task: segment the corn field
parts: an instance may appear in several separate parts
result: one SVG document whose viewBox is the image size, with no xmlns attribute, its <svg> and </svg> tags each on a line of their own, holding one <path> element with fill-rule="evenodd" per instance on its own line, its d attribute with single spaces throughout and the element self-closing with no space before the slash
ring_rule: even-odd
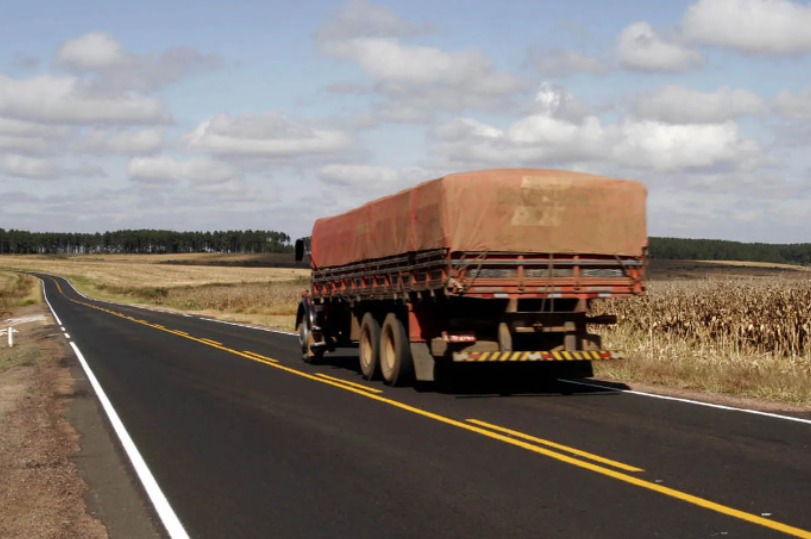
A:
<svg viewBox="0 0 811 539">
<path fill-rule="evenodd" d="M 600 305 L 605 311 L 617 314 L 620 322 L 656 336 L 670 336 L 699 342 L 714 343 L 719 347 L 738 353 L 762 354 L 767 353 L 785 357 L 811 356 L 811 280 L 731 281 L 723 282 L 707 281 L 652 282 L 648 296 L 629 301 L 615 300 Z"/>
<path fill-rule="evenodd" d="M 630 359 L 612 375 L 617 378 L 714 390 L 719 392 L 742 394 L 811 405 L 811 278 L 770 278 L 766 279 L 723 279 L 656 281 L 649 283 L 648 296 L 631 299 L 602 300 L 594 306 L 594 314 L 617 314 L 618 325 L 600 330 L 607 345 L 625 351 Z"/>
</svg>

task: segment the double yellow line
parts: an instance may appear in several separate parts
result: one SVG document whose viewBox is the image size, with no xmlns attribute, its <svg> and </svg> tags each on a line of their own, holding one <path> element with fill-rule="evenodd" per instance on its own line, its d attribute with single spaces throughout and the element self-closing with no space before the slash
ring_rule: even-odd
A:
<svg viewBox="0 0 811 539">
<path fill-rule="evenodd" d="M 541 438 L 475 419 L 461 421 L 444 416 L 382 396 L 380 390 L 356 383 L 319 373 L 311 374 L 283 365 L 278 360 L 250 351 L 240 351 L 229 348 L 216 341 L 192 336 L 185 332 L 171 329 L 88 303 L 68 298 L 72 302 L 187 339 L 314 381 L 335 387 L 378 402 L 451 426 L 471 432 L 583 469 L 718 513 L 802 539 L 811 539 L 811 532 L 751 513 L 743 511 L 646 480 L 629 474 L 643 472 L 643 469 Z M 54 280 L 58 290 L 64 295 L 58 282 Z"/>
</svg>

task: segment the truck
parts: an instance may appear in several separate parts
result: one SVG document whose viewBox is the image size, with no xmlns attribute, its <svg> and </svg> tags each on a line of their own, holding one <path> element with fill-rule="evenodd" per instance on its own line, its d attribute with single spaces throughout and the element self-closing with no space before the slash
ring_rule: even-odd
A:
<svg viewBox="0 0 811 539">
<path fill-rule="evenodd" d="M 641 182 L 559 170 L 516 168 L 455 173 L 427 181 L 342 214 L 315 220 L 310 241 L 310 284 L 297 309 L 296 326 L 303 359 L 308 362 L 319 361 L 327 352 L 357 343 L 360 374 L 367 380 L 381 379 L 390 386 L 435 381 L 438 373 L 469 364 L 555 363 L 556 375 L 593 376 L 592 362 L 621 359 L 620 351 L 603 349 L 599 335 L 589 332 L 590 326 L 616 323 L 615 315 L 590 316 L 590 304 L 600 298 L 628 297 L 645 294 L 644 276 L 647 258 L 646 189 Z M 296 258 L 304 257 L 303 243 L 296 243 Z"/>
</svg>

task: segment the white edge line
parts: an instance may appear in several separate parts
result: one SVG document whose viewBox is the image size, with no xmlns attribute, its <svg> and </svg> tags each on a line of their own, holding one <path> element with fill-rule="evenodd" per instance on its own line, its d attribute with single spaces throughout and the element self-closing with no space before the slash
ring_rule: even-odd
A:
<svg viewBox="0 0 811 539">
<path fill-rule="evenodd" d="M 71 347 L 82 365 L 83 369 L 95 392 L 133 467 L 169 536 L 173 539 L 189 539 L 188 535 L 148 467 L 100 384 L 93 373 L 81 352 L 74 342 L 69 342 Z M 43 292 L 45 300 L 54 317 L 59 320 L 45 293 L 43 281 Z"/>
<path fill-rule="evenodd" d="M 40 279 L 42 289 L 43 297 L 51 312 L 57 324 L 64 333 L 65 328 L 60 319 L 52 307 L 47 297 L 46 288 L 44 279 Z"/>
<path fill-rule="evenodd" d="M 74 342 L 69 343 L 77 356 L 107 415 L 109 420 L 132 464 L 134 469 L 159 516 L 169 536 L 173 539 L 188 539 L 188 535 L 158 484 L 112 405 L 90 368 L 81 352 Z"/>
<path fill-rule="evenodd" d="M 811 420 L 778 414 L 743 408 L 734 407 L 682 398 L 656 394 L 632 390 L 620 389 L 593 383 L 589 383 L 563 379 L 557 379 L 561 382 L 595 388 L 647 397 L 684 403 L 730 411 L 740 412 L 801 423 L 811 425 Z"/>
</svg>

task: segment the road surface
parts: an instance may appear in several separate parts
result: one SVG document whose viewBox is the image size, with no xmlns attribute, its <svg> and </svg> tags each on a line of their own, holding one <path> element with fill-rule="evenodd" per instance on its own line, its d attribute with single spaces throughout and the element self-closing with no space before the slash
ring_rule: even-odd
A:
<svg viewBox="0 0 811 539">
<path fill-rule="evenodd" d="M 313 367 L 300 362 L 296 337 L 191 317 L 88 300 L 61 279 L 43 276 L 47 297 L 68 338 L 88 366 L 143 461 L 150 492 L 171 537 L 273 537 L 434 538 L 483 537 L 580 538 L 811 537 L 811 421 L 794 421 L 659 399 L 563 382 L 548 384 L 489 381 L 442 392 L 429 388 L 394 388 L 361 379 L 351 349 Z"/>
</svg>

